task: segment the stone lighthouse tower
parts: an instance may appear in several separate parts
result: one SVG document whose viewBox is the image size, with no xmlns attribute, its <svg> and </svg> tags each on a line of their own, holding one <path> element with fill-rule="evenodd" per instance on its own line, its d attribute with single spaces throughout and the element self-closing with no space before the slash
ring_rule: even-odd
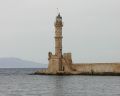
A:
<svg viewBox="0 0 120 96">
<path fill-rule="evenodd" d="M 55 25 L 54 23 L 55 29 L 55 55 L 57 56 L 59 60 L 58 61 L 59 67 L 59 71 L 63 71 L 62 68 L 62 37 L 63 39 L 62 34 L 62 26 L 63 28 L 62 17 L 60 16 L 60 12 L 56 18 Z"/>
<path fill-rule="evenodd" d="M 55 25 L 54 23 L 55 29 L 55 55 L 56 55 L 60 58 L 62 58 L 62 37 L 63 39 L 62 34 L 62 28 L 63 26 L 62 21 L 62 17 L 60 16 L 60 12 L 56 18 Z"/>
<path fill-rule="evenodd" d="M 49 72 L 54 73 L 59 73 L 67 71 L 69 69 L 71 68 L 68 68 L 68 65 L 71 64 L 71 54 L 69 53 L 64 53 L 64 56 L 62 53 L 62 37 L 63 39 L 62 34 L 62 29 L 63 25 L 62 18 L 60 14 L 60 12 L 56 17 L 54 25 L 55 29 L 55 54 L 52 54 L 52 52 L 49 52 L 48 55 L 49 64 L 48 67 Z"/>
</svg>

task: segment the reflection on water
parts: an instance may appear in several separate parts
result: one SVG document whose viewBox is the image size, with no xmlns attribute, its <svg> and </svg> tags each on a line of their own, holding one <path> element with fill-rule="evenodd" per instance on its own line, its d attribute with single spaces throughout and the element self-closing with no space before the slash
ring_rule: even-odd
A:
<svg viewBox="0 0 120 96">
<path fill-rule="evenodd" d="M 0 96 L 120 96 L 120 77 L 116 76 L 45 76 L 29 75 L 25 74 L 35 70 L 31 69 L 18 69 L 14 70 L 6 69 L 1 71 L 1 68 L 0 70 Z"/>
<path fill-rule="evenodd" d="M 55 84 L 55 89 L 53 93 L 54 96 L 64 96 L 65 95 L 64 92 L 64 85 L 63 80 L 64 82 L 64 77 L 60 76 L 59 78 L 59 76 L 54 80 L 57 81 L 53 84 Z"/>
<path fill-rule="evenodd" d="M 59 76 L 54 78 L 55 80 L 54 84 L 55 88 L 54 87 L 53 95 L 51 95 L 51 96 L 55 95 L 53 96 L 120 96 L 120 77 L 102 76 L 60 76 L 59 78 Z"/>
</svg>

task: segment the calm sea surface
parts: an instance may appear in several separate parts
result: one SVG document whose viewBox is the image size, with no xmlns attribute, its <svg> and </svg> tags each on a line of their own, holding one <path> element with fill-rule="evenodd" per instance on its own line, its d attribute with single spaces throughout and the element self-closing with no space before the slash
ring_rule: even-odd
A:
<svg viewBox="0 0 120 96">
<path fill-rule="evenodd" d="M 0 96 L 120 96 L 120 77 L 118 76 L 55 76 L 31 75 L 27 75 L 39 69 L 0 69 Z"/>
</svg>

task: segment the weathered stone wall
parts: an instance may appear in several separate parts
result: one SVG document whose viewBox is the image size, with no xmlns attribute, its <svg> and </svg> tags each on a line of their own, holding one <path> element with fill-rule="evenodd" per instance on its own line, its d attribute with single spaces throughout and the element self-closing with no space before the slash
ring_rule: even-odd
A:
<svg viewBox="0 0 120 96">
<path fill-rule="evenodd" d="M 51 54 L 51 58 L 49 60 L 48 71 L 53 73 L 57 73 L 58 69 L 59 71 L 59 66 L 58 62 L 60 62 L 57 60 L 60 60 L 56 57 L 58 56 L 52 55 Z"/>
<path fill-rule="evenodd" d="M 91 64 L 73 64 L 71 65 L 73 70 L 75 71 L 82 72 L 97 72 L 95 73 L 102 72 L 118 72 L 119 74 L 120 70 L 120 63 L 93 63 Z"/>
<path fill-rule="evenodd" d="M 50 52 L 49 55 L 49 60 L 48 71 L 54 73 L 60 72 L 59 71 L 59 66 L 60 68 L 59 63 L 59 59 L 57 55 L 52 55 Z M 71 66 L 72 62 L 71 57 L 71 53 L 64 53 L 63 57 L 61 59 L 62 63 L 62 67 L 63 71 L 67 72 L 71 72 Z M 51 54 L 51 55 L 50 56 L 50 54 Z"/>
<path fill-rule="evenodd" d="M 64 53 L 62 61 L 64 62 L 62 62 L 65 70 L 63 71 L 67 72 L 70 72 L 71 70 L 72 59 L 71 58 L 71 53 Z"/>
</svg>

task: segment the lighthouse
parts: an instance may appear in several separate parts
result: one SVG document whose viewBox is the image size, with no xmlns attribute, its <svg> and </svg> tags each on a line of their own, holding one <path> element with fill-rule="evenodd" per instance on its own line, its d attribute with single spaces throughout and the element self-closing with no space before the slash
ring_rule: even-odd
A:
<svg viewBox="0 0 120 96">
<path fill-rule="evenodd" d="M 64 72 L 69 70 L 71 68 L 68 68 L 69 64 L 71 64 L 71 53 L 64 53 L 63 55 L 62 50 L 62 37 L 63 39 L 62 32 L 63 23 L 62 20 L 62 16 L 60 14 L 60 13 L 56 16 L 54 24 L 55 30 L 55 38 L 54 36 L 55 40 L 55 52 L 53 55 L 52 52 L 49 52 L 48 55 L 49 64 L 48 67 L 49 72 L 54 73 L 59 73 Z"/>
<path fill-rule="evenodd" d="M 62 17 L 60 16 L 60 12 L 56 18 L 55 25 L 54 23 L 55 29 L 55 55 L 59 56 L 61 59 L 62 55 L 62 37 L 63 39 L 62 34 L 62 26 L 63 28 Z"/>
<path fill-rule="evenodd" d="M 59 71 L 63 71 L 62 68 L 62 37 L 63 39 L 62 34 L 62 26 L 63 28 L 62 18 L 60 14 L 60 12 L 56 18 L 56 20 L 54 24 L 55 28 L 55 54 L 58 58 L 59 60 L 58 61 L 59 67 Z"/>
</svg>

